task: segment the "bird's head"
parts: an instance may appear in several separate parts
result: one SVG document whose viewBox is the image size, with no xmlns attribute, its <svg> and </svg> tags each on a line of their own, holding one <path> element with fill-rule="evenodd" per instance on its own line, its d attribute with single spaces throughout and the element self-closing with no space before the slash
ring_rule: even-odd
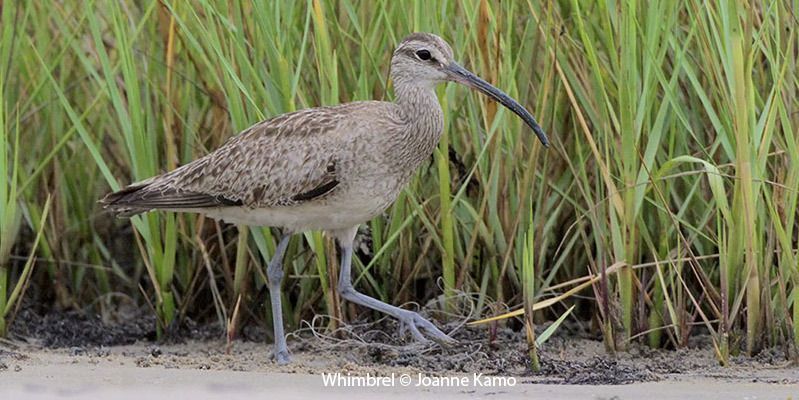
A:
<svg viewBox="0 0 799 400">
<path fill-rule="evenodd" d="M 391 63 L 391 75 L 396 87 L 401 86 L 416 86 L 432 88 L 438 84 L 448 82 L 456 82 L 480 91 L 509 109 L 523 119 L 528 126 L 535 132 L 539 139 L 545 146 L 550 145 L 547 136 L 531 114 L 515 100 L 505 93 L 474 74 L 455 62 L 451 46 L 437 35 L 426 33 L 412 33 L 402 40 L 394 52 Z"/>
</svg>

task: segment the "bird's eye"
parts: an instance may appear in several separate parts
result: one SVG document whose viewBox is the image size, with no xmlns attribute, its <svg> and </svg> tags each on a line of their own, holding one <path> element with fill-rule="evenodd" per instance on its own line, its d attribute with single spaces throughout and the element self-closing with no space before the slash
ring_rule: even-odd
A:
<svg viewBox="0 0 799 400">
<path fill-rule="evenodd" d="M 421 49 L 423 50 L 419 50 L 416 52 L 416 56 L 421 60 L 426 61 L 431 59 L 431 53 L 427 50 Z"/>
</svg>

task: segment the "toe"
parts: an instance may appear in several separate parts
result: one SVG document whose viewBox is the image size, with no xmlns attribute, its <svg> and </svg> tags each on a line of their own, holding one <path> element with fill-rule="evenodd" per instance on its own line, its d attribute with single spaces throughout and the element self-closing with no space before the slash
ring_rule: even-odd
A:
<svg viewBox="0 0 799 400">
<path fill-rule="evenodd" d="M 290 363 L 291 361 L 289 354 L 287 352 L 281 351 L 282 352 L 277 352 L 274 357 L 278 365 L 286 365 Z"/>
<path fill-rule="evenodd" d="M 441 344 L 445 344 L 447 345 L 456 343 L 456 340 L 452 338 L 443 332 L 438 328 L 431 322 L 425 319 L 418 314 L 416 314 L 414 319 L 417 326 L 425 331 L 432 339 Z"/>
<path fill-rule="evenodd" d="M 410 331 L 415 341 L 423 343 L 428 342 L 427 338 L 423 335 L 419 329 L 418 319 L 417 318 L 418 314 L 409 311 L 400 318 L 399 319 L 401 326 L 400 331 L 402 332 L 406 329 Z"/>
</svg>

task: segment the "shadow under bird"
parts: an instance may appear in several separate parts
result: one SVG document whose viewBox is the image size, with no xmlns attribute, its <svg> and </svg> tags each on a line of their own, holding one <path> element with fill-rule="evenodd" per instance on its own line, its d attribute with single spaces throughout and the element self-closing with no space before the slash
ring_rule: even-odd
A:
<svg viewBox="0 0 799 400">
<path fill-rule="evenodd" d="M 295 111 L 258 123 L 230 139 L 216 151 L 172 171 L 131 185 L 100 200 L 103 205 L 122 216 L 130 216 L 153 210 L 199 213 L 231 223 L 246 225 L 280 227 L 284 232 L 267 267 L 275 340 L 275 360 L 281 364 L 290 361 L 283 326 L 280 288 L 283 277 L 282 259 L 292 234 L 310 230 L 323 230 L 337 240 L 341 249 L 341 265 L 338 289 L 345 300 L 388 314 L 399 320 L 418 341 L 434 340 L 446 344 L 454 340 L 418 313 L 387 304 L 357 291 L 350 280 L 353 243 L 359 225 L 383 213 L 395 200 L 417 169 L 435 150 L 444 126 L 442 111 L 434 90 L 437 84 L 453 81 L 476 89 L 508 108 L 524 120 L 544 145 L 549 146 L 546 135 L 529 112 L 509 96 L 456 63 L 450 46 L 437 35 L 426 33 L 414 33 L 404 38 L 394 52 L 390 70 L 395 92 L 395 102 L 363 101 Z"/>
</svg>

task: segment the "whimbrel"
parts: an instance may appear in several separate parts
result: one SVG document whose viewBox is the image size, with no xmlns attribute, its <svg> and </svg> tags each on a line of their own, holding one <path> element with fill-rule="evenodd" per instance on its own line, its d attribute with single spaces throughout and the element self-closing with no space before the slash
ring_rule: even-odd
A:
<svg viewBox="0 0 799 400">
<path fill-rule="evenodd" d="M 359 225 L 379 215 L 391 205 L 417 169 L 433 153 L 443 129 L 443 114 L 434 89 L 438 84 L 453 81 L 480 91 L 511 110 L 526 122 L 546 147 L 548 143 L 546 135 L 529 112 L 509 96 L 456 63 L 450 46 L 437 35 L 426 33 L 413 33 L 405 38 L 393 52 L 390 71 L 396 98 L 394 102 L 364 101 L 295 111 L 258 123 L 232 138 L 216 151 L 172 171 L 131 185 L 104 198 L 101 203 L 124 217 L 154 210 L 199 213 L 234 224 L 279 227 L 284 231 L 267 268 L 275 338 L 275 360 L 281 364 L 290 361 L 283 326 L 280 289 L 283 276 L 282 260 L 292 234 L 309 230 L 323 230 L 337 240 L 341 249 L 341 265 L 338 289 L 345 300 L 391 315 L 407 327 L 416 340 L 426 341 L 428 337 L 440 342 L 452 342 L 451 338 L 417 313 L 388 304 L 358 292 L 351 283 L 351 264 L 354 239 Z"/>
</svg>

